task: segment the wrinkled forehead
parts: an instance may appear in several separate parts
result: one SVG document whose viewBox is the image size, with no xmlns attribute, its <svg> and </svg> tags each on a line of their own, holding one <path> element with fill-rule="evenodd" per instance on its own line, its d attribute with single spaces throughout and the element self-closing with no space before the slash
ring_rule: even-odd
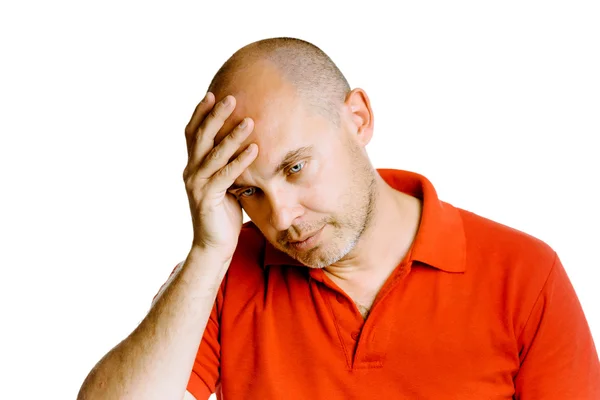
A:
<svg viewBox="0 0 600 400">
<path fill-rule="evenodd" d="M 282 155 L 289 151 L 315 143 L 322 139 L 323 130 L 328 128 L 328 121 L 319 114 L 314 112 L 298 94 L 296 87 L 282 77 L 278 70 L 268 63 L 255 65 L 235 74 L 226 86 L 214 92 L 217 102 L 229 94 L 236 98 L 236 106 L 231 116 L 227 119 L 215 138 L 216 145 L 246 117 L 252 118 L 254 125 L 253 131 L 232 158 L 236 157 L 249 143 L 256 143 L 259 148 L 258 157 L 255 161 L 256 167 L 266 166 L 279 161 Z"/>
<path fill-rule="evenodd" d="M 303 113 L 302 106 L 297 101 L 295 97 L 281 93 L 269 93 L 259 97 L 254 93 L 249 93 L 246 91 L 239 90 L 226 93 L 235 97 L 236 105 L 234 110 L 217 134 L 215 139 L 217 143 L 219 142 L 247 117 L 251 118 L 254 123 L 253 133 L 260 132 L 264 136 L 268 136 L 277 131 L 281 131 L 285 126 L 293 121 L 297 124 L 303 120 L 298 115 Z M 221 98 L 225 98 L 224 94 Z"/>
<path fill-rule="evenodd" d="M 282 154 L 292 149 L 304 146 L 313 140 L 313 136 L 317 130 L 315 116 L 310 113 L 296 97 L 284 91 L 277 93 L 269 93 L 257 99 L 255 93 L 249 94 L 243 91 L 232 91 L 231 93 L 236 99 L 236 109 L 220 130 L 215 139 L 216 145 L 227 135 L 246 117 L 252 118 L 254 125 L 252 133 L 247 137 L 231 159 L 233 159 L 251 143 L 256 143 L 259 148 L 259 154 L 255 164 L 267 166 L 278 162 Z"/>
</svg>

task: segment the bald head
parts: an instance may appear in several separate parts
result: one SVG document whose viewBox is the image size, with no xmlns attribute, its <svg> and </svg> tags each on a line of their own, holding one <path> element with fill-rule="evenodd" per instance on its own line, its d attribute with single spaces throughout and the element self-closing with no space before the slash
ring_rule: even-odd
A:
<svg viewBox="0 0 600 400">
<path fill-rule="evenodd" d="M 271 38 L 252 43 L 242 48 L 232 55 L 217 72 L 210 84 L 208 90 L 214 93 L 218 98 L 238 89 L 240 84 L 249 84 L 248 74 L 256 74 L 256 68 L 262 69 L 265 73 L 278 74 L 273 79 L 282 80 L 293 88 L 296 94 L 306 105 L 337 125 L 340 117 L 339 112 L 341 106 L 350 90 L 350 86 L 341 72 L 330 58 L 318 47 L 308 42 L 293 38 Z"/>
</svg>

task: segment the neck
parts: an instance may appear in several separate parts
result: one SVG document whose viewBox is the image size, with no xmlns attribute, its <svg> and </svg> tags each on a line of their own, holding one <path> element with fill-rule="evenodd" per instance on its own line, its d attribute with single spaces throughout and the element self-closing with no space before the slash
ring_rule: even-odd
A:
<svg viewBox="0 0 600 400">
<path fill-rule="evenodd" d="M 372 293 L 376 294 L 389 276 L 405 256 L 413 241 L 419 226 L 421 211 L 421 204 L 420 200 L 391 188 L 378 174 L 376 180 L 376 191 L 374 212 L 370 223 L 365 229 L 354 249 L 340 261 L 324 268 L 324 273 L 347 292 L 352 292 L 358 297 L 363 296 L 367 299 Z"/>
</svg>

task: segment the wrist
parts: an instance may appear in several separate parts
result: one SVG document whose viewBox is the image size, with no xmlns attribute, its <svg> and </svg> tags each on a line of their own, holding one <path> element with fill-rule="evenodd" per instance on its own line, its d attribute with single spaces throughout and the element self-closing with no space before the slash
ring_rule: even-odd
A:
<svg viewBox="0 0 600 400">
<path fill-rule="evenodd" d="M 231 261 L 233 256 L 233 251 L 230 251 L 212 246 L 197 244 L 194 243 L 191 247 L 186 260 L 186 264 L 192 263 L 212 267 L 210 268 L 219 270 L 223 268 L 227 268 Z"/>
</svg>

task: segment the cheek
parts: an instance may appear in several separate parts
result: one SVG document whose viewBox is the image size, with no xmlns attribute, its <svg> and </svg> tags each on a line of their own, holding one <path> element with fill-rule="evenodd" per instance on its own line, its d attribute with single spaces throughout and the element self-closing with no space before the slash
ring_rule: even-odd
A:
<svg viewBox="0 0 600 400">
<path fill-rule="evenodd" d="M 302 205 L 307 209 L 319 213 L 324 213 L 331 214 L 339 211 L 340 200 L 342 199 L 344 191 L 342 177 L 331 173 L 335 171 L 327 171 L 323 169 L 316 173 L 315 176 L 303 185 L 300 199 Z"/>
</svg>

